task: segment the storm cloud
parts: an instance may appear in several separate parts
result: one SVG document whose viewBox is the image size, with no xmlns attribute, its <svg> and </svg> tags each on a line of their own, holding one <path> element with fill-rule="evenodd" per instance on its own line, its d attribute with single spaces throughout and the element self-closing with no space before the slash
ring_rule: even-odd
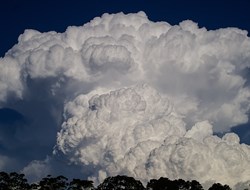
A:
<svg viewBox="0 0 250 190">
<path fill-rule="evenodd" d="M 227 28 L 215 30 L 208 30 L 189 20 L 184 21 L 174 26 L 164 22 L 151 22 L 143 11 L 136 14 L 105 14 L 80 27 L 70 26 L 64 33 L 50 32 L 43 33 L 33 30 L 27 30 L 19 37 L 18 42 L 0 61 L 0 107 L 14 110 L 25 118 L 23 133 L 14 133 L 19 139 L 23 139 L 42 149 L 44 156 L 28 156 L 27 161 L 18 165 L 26 173 L 39 176 L 39 167 L 47 168 L 49 173 L 56 169 L 54 160 L 62 160 L 66 165 L 79 166 L 79 172 L 92 179 L 99 181 L 109 175 L 128 174 L 144 181 L 162 176 L 171 178 L 196 179 L 203 183 L 215 181 L 232 185 L 249 180 L 250 174 L 250 146 L 240 143 L 239 137 L 233 133 L 228 133 L 233 126 L 248 122 L 250 94 L 248 76 L 250 61 L 250 41 L 246 31 L 235 28 Z M 6 168 L 13 156 L 3 152 L 1 167 Z M 213 135 L 215 133 L 226 133 L 223 138 Z"/>
</svg>

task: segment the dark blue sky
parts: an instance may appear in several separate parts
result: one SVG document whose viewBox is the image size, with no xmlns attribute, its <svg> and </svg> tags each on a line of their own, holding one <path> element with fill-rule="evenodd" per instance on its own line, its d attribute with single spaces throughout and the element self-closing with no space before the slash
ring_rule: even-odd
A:
<svg viewBox="0 0 250 190">
<path fill-rule="evenodd" d="M 35 29 L 43 32 L 53 30 L 59 32 L 63 32 L 69 25 L 82 25 L 97 16 L 101 16 L 104 12 L 113 13 L 122 12 L 126 13 L 144 11 L 148 16 L 150 20 L 157 21 L 166 21 L 172 24 L 177 24 L 181 21 L 188 19 L 190 19 L 198 23 L 200 27 L 205 27 L 208 29 L 214 29 L 226 27 L 238 27 L 250 31 L 250 0 L 229 0 L 225 1 L 211 0 L 202 1 L 194 0 L 173 0 L 169 1 L 165 0 L 160 1 L 156 0 L 93 0 L 89 1 L 79 0 L 45 0 L 41 1 L 27 0 L 23 1 L 17 0 L 5 0 L 1 2 L 0 22 L 1 24 L 0 43 L 0 57 L 4 56 L 5 52 L 13 46 L 17 41 L 19 35 L 26 29 Z"/>
</svg>

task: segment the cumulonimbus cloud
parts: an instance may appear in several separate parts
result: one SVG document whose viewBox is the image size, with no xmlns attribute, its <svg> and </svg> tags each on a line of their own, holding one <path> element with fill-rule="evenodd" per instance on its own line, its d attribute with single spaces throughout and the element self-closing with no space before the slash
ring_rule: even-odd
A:
<svg viewBox="0 0 250 190">
<path fill-rule="evenodd" d="M 43 33 L 33 30 L 27 30 L 20 36 L 16 45 L 6 53 L 5 57 L 0 59 L 0 105 L 3 107 L 14 101 L 22 102 L 22 108 L 27 101 L 31 107 L 33 101 L 43 106 L 43 112 L 37 109 L 37 113 L 55 119 L 54 125 L 59 129 L 55 153 L 65 156 L 72 163 L 93 167 L 93 176 L 97 178 L 103 176 L 123 172 L 145 180 L 149 177 L 155 177 L 163 175 L 173 178 L 181 177 L 186 178 L 190 177 L 197 178 L 202 182 L 213 180 L 234 184 L 239 181 L 249 179 L 249 146 L 239 144 L 236 134 L 228 134 L 221 138 L 213 136 L 213 132 L 222 132 L 229 131 L 231 127 L 248 122 L 248 115 L 250 99 L 249 83 L 247 75 L 250 64 L 250 41 L 246 31 L 235 28 L 229 28 L 213 30 L 198 27 L 197 23 L 187 20 L 173 26 L 165 22 L 151 22 L 143 12 L 135 14 L 105 14 L 80 27 L 71 26 L 63 33 L 49 32 Z M 39 94 L 43 99 L 42 104 L 38 98 L 37 85 L 41 85 Z M 242 174 L 237 177 L 231 172 L 232 168 Z M 13 107 L 20 112 L 24 111 L 20 106 Z M 25 114 L 34 114 L 32 109 Z M 64 118 L 59 116 L 64 111 Z"/>
</svg>

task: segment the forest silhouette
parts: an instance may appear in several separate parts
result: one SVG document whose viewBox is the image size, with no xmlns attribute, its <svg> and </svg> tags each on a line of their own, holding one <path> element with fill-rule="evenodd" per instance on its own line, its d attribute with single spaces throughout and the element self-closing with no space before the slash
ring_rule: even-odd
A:
<svg viewBox="0 0 250 190">
<path fill-rule="evenodd" d="M 102 183 L 95 187 L 93 181 L 87 180 L 78 179 L 74 179 L 70 180 L 62 175 L 54 177 L 50 175 L 41 179 L 41 180 L 35 183 L 29 183 L 24 174 L 20 174 L 15 172 L 8 173 L 4 172 L 0 172 L 0 190 L 203 190 L 202 185 L 198 181 L 194 180 L 190 181 L 186 181 L 182 179 L 175 180 L 171 180 L 167 178 L 162 177 L 158 179 L 151 179 L 147 184 L 145 188 L 139 180 L 134 179 L 133 177 L 129 177 L 124 175 L 121 176 L 119 175 L 111 177 L 107 177 Z M 219 183 L 215 183 L 207 190 L 232 190 L 228 185 L 223 185 Z M 247 188 L 243 190 L 248 190 Z"/>
</svg>

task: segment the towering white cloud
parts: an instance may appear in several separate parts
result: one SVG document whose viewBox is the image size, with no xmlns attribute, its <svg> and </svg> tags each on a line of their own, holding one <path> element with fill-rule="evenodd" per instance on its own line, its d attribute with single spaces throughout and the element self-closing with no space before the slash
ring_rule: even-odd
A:
<svg viewBox="0 0 250 190">
<path fill-rule="evenodd" d="M 69 119 L 62 126 L 62 130 L 58 135 L 57 148 L 65 154 L 69 154 L 72 161 L 80 162 L 87 165 L 92 164 L 98 165 L 104 162 L 116 162 L 123 157 L 125 152 L 127 152 L 136 145 L 144 141 L 163 141 L 167 135 L 176 134 L 183 134 L 185 130 L 183 122 L 177 117 L 168 101 L 163 99 L 151 88 L 146 85 L 142 85 L 135 88 L 122 89 L 98 96 L 94 96 L 88 100 L 88 96 L 83 95 L 76 98 L 73 102 L 69 102 L 66 106 L 66 114 Z"/>
<path fill-rule="evenodd" d="M 243 76 L 245 69 L 249 67 L 250 51 L 250 42 L 246 32 L 235 28 L 231 28 L 209 31 L 204 28 L 198 28 L 197 24 L 190 21 L 182 21 L 180 25 L 172 26 L 164 22 L 155 23 L 148 20 L 144 12 L 125 15 L 121 13 L 113 15 L 105 14 L 100 18 L 95 19 L 81 27 L 69 27 L 64 34 L 54 32 L 42 33 L 32 30 L 27 30 L 19 38 L 19 43 L 12 48 L 1 61 L 1 100 L 4 101 L 7 94 L 12 92 L 20 98 L 25 90 L 27 78 L 40 79 L 50 78 L 54 79 L 49 88 L 54 92 L 66 81 L 71 80 L 81 82 L 93 89 L 99 86 L 111 89 L 130 85 L 142 81 L 154 86 L 162 93 L 167 94 L 176 106 L 177 111 L 185 116 L 189 126 L 200 120 L 209 120 L 214 123 L 215 131 L 227 131 L 230 127 L 247 121 L 246 113 L 249 108 L 249 90 L 245 85 L 247 79 Z M 77 87 L 82 90 L 81 83 Z"/>
<path fill-rule="evenodd" d="M 95 168 L 92 175 L 100 181 L 107 176 L 123 173 L 133 176 L 140 179 L 145 182 L 151 178 L 157 178 L 164 176 L 174 179 L 179 178 L 190 180 L 195 179 L 203 183 L 210 181 L 216 181 L 229 184 L 234 185 L 241 181 L 247 181 L 250 176 L 250 147 L 243 144 L 239 144 L 239 137 L 233 133 L 227 133 L 221 138 L 213 136 L 212 125 L 207 121 L 198 122 L 190 130 L 186 131 L 185 124 L 182 120 L 175 112 L 171 104 L 166 98 L 162 97 L 153 89 L 146 85 L 141 85 L 133 87 L 118 90 L 105 94 L 91 96 L 89 95 L 81 95 L 65 106 L 66 121 L 62 124 L 62 130 L 58 133 L 57 144 L 55 155 L 59 151 L 66 155 L 70 161 L 85 168 Z"/>
<path fill-rule="evenodd" d="M 172 26 L 165 22 L 150 22 L 143 11 L 136 14 L 105 14 L 80 27 L 68 27 L 64 33 L 49 32 L 43 33 L 33 30 L 27 30 L 20 36 L 16 45 L 6 53 L 5 57 L 0 59 L 0 105 L 4 107 L 8 106 L 20 112 L 25 116 L 31 115 L 34 119 L 27 131 L 31 130 L 36 138 L 41 134 L 45 134 L 52 128 L 54 133 L 59 130 L 55 154 L 64 156 L 73 163 L 81 165 L 86 168 L 92 168 L 91 176 L 98 177 L 123 172 L 139 177 L 144 180 L 149 177 L 156 177 L 160 175 L 166 175 L 170 177 L 196 178 L 202 181 L 217 180 L 233 184 L 250 177 L 249 171 L 249 147 L 238 143 L 238 137 L 233 134 L 224 135 L 223 139 L 213 136 L 213 132 L 222 132 L 229 131 L 231 127 L 248 121 L 250 94 L 247 75 L 250 64 L 250 41 L 246 31 L 235 28 L 229 28 L 209 31 L 204 28 L 199 28 L 197 24 L 189 20 L 182 22 L 178 25 Z M 239 172 L 241 176 L 234 176 L 232 169 Z M 54 140 L 50 140 L 50 144 L 55 143 L 56 137 L 52 135 Z M 39 144 L 43 144 L 45 140 L 41 137 Z M 64 111 L 64 118 L 60 117 Z M 22 134 L 20 138 L 26 135 Z"/>
</svg>

